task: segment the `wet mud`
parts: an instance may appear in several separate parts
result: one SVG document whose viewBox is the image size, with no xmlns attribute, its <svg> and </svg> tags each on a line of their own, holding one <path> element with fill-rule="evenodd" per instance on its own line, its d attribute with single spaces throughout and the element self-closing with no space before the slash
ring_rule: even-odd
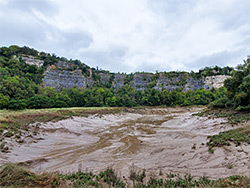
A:
<svg viewBox="0 0 250 188">
<path fill-rule="evenodd" d="M 153 108 L 132 112 L 125 112 L 118 114 L 111 114 L 102 116 L 94 115 L 87 117 L 75 117 L 57 122 L 51 122 L 40 125 L 40 139 L 32 143 L 14 146 L 11 152 L 6 154 L 2 154 L 2 158 L 1 162 L 13 162 L 27 165 L 30 169 L 36 172 L 51 171 L 58 171 L 64 173 L 68 173 L 77 171 L 98 172 L 107 168 L 111 167 L 120 175 L 128 177 L 132 167 L 138 170 L 146 169 L 148 173 L 155 175 L 171 173 L 186 174 L 190 174 L 196 177 L 205 176 L 209 178 L 216 179 L 225 177 L 236 174 L 241 175 L 249 175 L 250 169 L 250 146 L 245 144 L 238 146 L 233 145 L 220 148 L 216 148 L 213 154 L 209 153 L 206 145 L 207 137 L 232 128 L 232 126 L 225 123 L 225 120 L 220 118 L 212 119 L 194 116 L 192 114 L 202 109 L 199 108 Z"/>
</svg>

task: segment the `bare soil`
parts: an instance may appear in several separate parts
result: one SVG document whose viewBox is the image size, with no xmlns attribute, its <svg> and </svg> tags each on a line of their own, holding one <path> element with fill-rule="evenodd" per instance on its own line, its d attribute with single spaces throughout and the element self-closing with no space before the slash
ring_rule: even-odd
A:
<svg viewBox="0 0 250 188">
<path fill-rule="evenodd" d="M 21 163 L 26 165 L 35 172 L 45 172 L 58 171 L 64 173 L 74 172 L 79 170 L 88 172 L 92 171 L 96 173 L 111 166 L 119 176 L 129 177 L 131 170 L 138 171 L 144 169 L 152 176 L 163 176 L 169 173 L 176 173 L 181 175 L 190 174 L 195 177 L 207 176 L 207 178 L 216 179 L 226 177 L 233 175 L 244 175 L 249 176 L 250 170 L 250 146 L 246 144 L 238 146 L 233 145 L 215 149 L 214 153 L 209 153 L 206 144 L 207 140 L 207 136 L 217 134 L 222 131 L 228 130 L 234 128 L 225 122 L 226 120 L 219 118 L 210 119 L 206 117 L 193 116 L 192 114 L 197 112 L 202 109 L 195 107 L 189 108 L 153 108 L 143 109 L 131 112 L 124 112 L 116 114 L 98 115 L 98 114 L 87 117 L 76 117 L 56 122 L 50 122 L 39 125 L 39 138 L 34 142 L 27 142 L 20 145 L 13 145 L 11 152 L 7 153 L 0 153 L 0 163 Z M 36 126 L 35 123 L 29 126 Z"/>
</svg>

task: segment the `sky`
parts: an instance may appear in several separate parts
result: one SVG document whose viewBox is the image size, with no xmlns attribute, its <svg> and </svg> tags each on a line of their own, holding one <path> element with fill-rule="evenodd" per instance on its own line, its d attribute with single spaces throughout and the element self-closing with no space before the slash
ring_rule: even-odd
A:
<svg viewBox="0 0 250 188">
<path fill-rule="evenodd" d="M 250 55 L 250 0 L 0 0 L 0 47 L 13 45 L 28 46 L 37 50 L 55 54 L 60 57 L 65 57 L 69 59 L 78 59 L 92 67 L 96 67 L 113 72 L 124 72 L 128 73 L 140 71 L 150 72 L 177 71 L 196 71 L 207 66 L 211 67 L 217 65 L 221 67 L 228 66 L 234 67 L 239 64 Z"/>
</svg>

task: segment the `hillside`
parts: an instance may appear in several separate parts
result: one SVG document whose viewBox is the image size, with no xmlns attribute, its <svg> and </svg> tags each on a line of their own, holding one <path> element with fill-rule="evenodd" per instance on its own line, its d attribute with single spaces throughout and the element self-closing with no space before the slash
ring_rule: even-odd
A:
<svg viewBox="0 0 250 188">
<path fill-rule="evenodd" d="M 78 60 L 67 59 L 63 57 L 57 57 L 56 55 L 38 51 L 28 47 L 20 47 L 14 46 L 0 48 L 0 80 L 1 84 L 0 89 L 0 108 L 8 108 L 12 109 L 25 108 L 39 108 L 56 107 L 79 106 L 126 106 L 147 105 L 151 106 L 158 105 L 179 105 L 202 104 L 207 104 L 217 98 L 215 90 L 222 87 L 225 79 L 230 77 L 234 68 L 227 67 L 221 68 L 217 66 L 213 67 L 207 67 L 196 73 L 192 72 L 160 72 L 152 73 L 140 72 L 128 74 L 122 73 L 111 73 L 108 71 L 92 68 Z M 40 107 L 35 103 L 41 103 Z"/>
</svg>

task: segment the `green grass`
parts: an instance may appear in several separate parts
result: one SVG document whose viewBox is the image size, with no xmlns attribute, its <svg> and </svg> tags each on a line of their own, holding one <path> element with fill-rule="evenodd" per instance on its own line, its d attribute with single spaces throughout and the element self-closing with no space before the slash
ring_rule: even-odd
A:
<svg viewBox="0 0 250 188">
<path fill-rule="evenodd" d="M 97 174 L 80 172 L 68 174 L 44 173 L 39 175 L 34 173 L 30 171 L 25 168 L 15 164 L 7 164 L 0 167 L 0 187 L 38 187 L 36 188 L 45 187 L 52 187 L 56 188 L 67 187 L 75 188 L 88 187 L 104 187 L 119 188 L 130 187 L 132 186 L 116 176 L 115 172 L 110 168 Z M 179 188 L 194 187 L 198 188 L 221 187 L 232 187 L 230 188 L 246 187 L 246 188 L 250 186 L 250 178 L 248 177 L 236 175 L 216 180 L 211 180 L 205 177 L 202 177 L 198 179 L 194 179 L 191 175 L 186 175 L 183 177 L 174 174 L 165 179 L 149 177 L 147 182 L 140 179 L 133 179 L 133 184 L 132 184 L 134 188 L 158 188 L 162 187 L 171 188 Z M 147 177 L 145 171 L 143 176 Z"/>
<path fill-rule="evenodd" d="M 238 111 L 231 108 L 226 108 L 222 109 L 216 108 L 207 108 L 202 111 L 198 113 L 194 114 L 195 115 L 204 117 L 215 118 L 223 118 L 227 119 L 227 123 L 229 123 L 233 125 L 237 125 L 237 124 L 246 122 L 250 121 L 250 112 L 248 111 Z"/>
<path fill-rule="evenodd" d="M 140 183 L 135 184 L 134 187 L 139 188 L 158 188 L 162 187 L 167 188 L 184 188 L 188 187 L 205 188 L 203 187 L 209 188 L 226 187 L 235 188 L 242 187 L 246 187 L 246 188 L 250 186 L 250 179 L 247 177 L 240 176 L 236 175 L 237 176 L 231 176 L 227 178 L 224 178 L 216 180 L 210 180 L 206 177 L 202 177 L 197 180 L 192 177 L 193 176 L 187 175 L 183 178 L 178 177 L 177 179 L 162 179 L 152 178 L 152 176 L 146 184 Z"/>
<path fill-rule="evenodd" d="M 70 185 L 73 187 L 77 188 L 78 187 L 87 187 L 91 186 L 96 187 L 113 187 L 122 188 L 126 187 L 126 185 L 124 181 L 117 177 L 112 169 L 109 168 L 104 171 L 100 172 L 98 175 L 94 175 L 94 174 L 90 172 L 90 173 L 79 172 L 65 175 L 60 174 L 58 175 L 61 180 L 67 180 L 71 181 Z"/>
<path fill-rule="evenodd" d="M 233 143 L 237 146 L 243 144 L 241 143 L 245 143 L 250 144 L 250 123 L 246 124 L 247 122 L 250 122 L 250 113 L 246 111 L 237 111 L 233 109 L 227 108 L 229 109 L 208 108 L 206 108 L 206 109 L 199 113 L 193 115 L 204 116 L 210 118 L 224 118 L 226 119 L 228 124 L 230 124 L 234 126 L 241 123 L 245 123 L 246 126 L 239 128 L 222 132 L 216 135 L 206 137 L 210 140 L 206 143 L 209 148 L 208 150 L 210 153 L 214 153 L 214 149 L 212 148 L 216 147 L 227 146 Z"/>
<path fill-rule="evenodd" d="M 209 141 L 207 142 L 207 146 L 209 146 L 209 148 L 224 146 L 227 146 L 231 144 L 231 143 L 235 143 L 236 145 L 237 146 L 244 142 L 250 144 L 250 126 L 249 126 L 245 128 L 240 128 L 227 131 L 223 132 L 220 132 L 218 135 L 208 136 Z"/>
<path fill-rule="evenodd" d="M 46 174 L 46 173 L 38 175 L 30 171 L 25 168 L 15 164 L 7 164 L 5 165 L 0 167 L 0 187 L 44 187 L 52 185 L 59 185 L 59 180 L 56 174 L 50 173 L 51 174 Z"/>
</svg>

